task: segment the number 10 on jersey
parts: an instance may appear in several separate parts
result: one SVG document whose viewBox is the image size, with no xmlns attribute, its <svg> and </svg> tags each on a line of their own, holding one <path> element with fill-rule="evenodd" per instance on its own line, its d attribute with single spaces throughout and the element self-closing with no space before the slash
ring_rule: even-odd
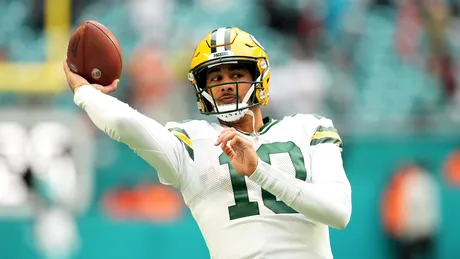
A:
<svg viewBox="0 0 460 259">
<path fill-rule="evenodd" d="M 246 184 L 245 177 L 238 175 L 231 165 L 229 158 L 223 152 L 219 158 L 220 164 L 229 166 L 230 178 L 235 201 L 235 205 L 228 207 L 230 219 L 231 220 L 260 214 L 258 203 L 255 201 L 249 201 L 247 185 Z M 307 174 L 304 161 L 304 158 L 299 147 L 292 142 L 274 142 L 276 143 L 263 144 L 258 148 L 257 153 L 261 160 L 271 165 L 270 155 L 283 153 L 287 153 L 289 156 L 295 169 L 295 177 L 300 180 L 305 181 Z M 284 213 L 298 213 L 283 202 L 277 200 L 275 196 L 262 188 L 262 199 L 265 206 L 277 214 Z"/>
</svg>

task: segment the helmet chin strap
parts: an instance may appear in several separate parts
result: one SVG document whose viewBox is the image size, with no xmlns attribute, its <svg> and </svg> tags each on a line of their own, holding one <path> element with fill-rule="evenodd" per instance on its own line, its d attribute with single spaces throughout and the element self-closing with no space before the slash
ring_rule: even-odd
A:
<svg viewBox="0 0 460 259">
<path fill-rule="evenodd" d="M 220 113 L 215 115 L 222 121 L 231 122 L 237 121 L 244 117 L 246 114 L 250 112 L 254 119 L 254 114 L 247 108 L 248 104 L 248 100 L 254 91 L 254 83 L 248 91 L 243 99 L 241 103 L 238 104 L 238 108 L 241 110 L 234 111 L 237 109 L 237 103 L 218 105 L 213 110 Z M 213 98 L 206 92 L 201 93 L 210 103 L 214 103 Z"/>
<path fill-rule="evenodd" d="M 259 135 L 260 134 L 256 131 L 255 126 L 255 116 L 252 110 L 248 110 L 247 113 L 249 115 L 252 117 L 252 129 L 253 129 L 251 133 L 250 131 L 250 135 L 256 137 L 256 139 Z"/>
</svg>

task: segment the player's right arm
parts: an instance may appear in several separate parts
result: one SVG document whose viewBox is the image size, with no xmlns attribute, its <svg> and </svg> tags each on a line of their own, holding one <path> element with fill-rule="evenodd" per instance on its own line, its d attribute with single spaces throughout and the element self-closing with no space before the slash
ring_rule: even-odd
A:
<svg viewBox="0 0 460 259">
<path fill-rule="evenodd" d="M 65 62 L 64 67 L 70 88 L 74 91 L 74 102 L 85 111 L 96 126 L 114 140 L 127 144 L 131 149 L 139 155 L 157 170 L 161 183 L 179 188 L 184 184 L 185 172 L 193 163 L 192 157 L 182 141 L 177 136 L 178 134 L 170 131 L 154 120 L 145 116 L 133 109 L 127 104 L 122 102 L 115 98 L 105 94 L 116 89 L 116 82 L 109 86 L 105 87 L 94 85 L 89 85 L 85 79 L 78 75 L 71 72 Z"/>
<path fill-rule="evenodd" d="M 186 132 L 178 128 L 170 131 L 154 120 L 145 116 L 132 108 L 127 104 L 122 102 L 115 98 L 101 92 L 88 85 L 80 87 L 76 92 L 74 96 L 74 102 L 86 112 L 96 126 L 114 140 L 127 144 L 133 151 L 139 155 L 157 170 L 162 183 L 179 187 L 183 180 L 183 174 L 184 169 L 193 164 L 191 152 L 192 144 Z"/>
</svg>

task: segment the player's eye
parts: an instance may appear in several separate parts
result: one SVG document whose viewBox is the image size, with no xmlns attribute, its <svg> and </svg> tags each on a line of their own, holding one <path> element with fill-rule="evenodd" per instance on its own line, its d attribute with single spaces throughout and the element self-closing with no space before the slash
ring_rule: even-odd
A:
<svg viewBox="0 0 460 259">
<path fill-rule="evenodd" d="M 222 77 L 220 76 L 213 76 L 215 77 L 211 77 L 210 81 L 217 81 L 221 80 Z"/>
<path fill-rule="evenodd" d="M 238 79 L 243 77 L 244 75 L 241 73 L 235 73 L 233 76 L 233 78 Z"/>
</svg>

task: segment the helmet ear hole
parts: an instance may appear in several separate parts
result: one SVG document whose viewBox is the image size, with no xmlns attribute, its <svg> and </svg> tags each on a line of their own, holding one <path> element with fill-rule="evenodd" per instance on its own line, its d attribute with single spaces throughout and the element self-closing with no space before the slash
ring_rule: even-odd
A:
<svg viewBox="0 0 460 259">
<path fill-rule="evenodd" d="M 196 73 L 196 79 L 197 87 L 201 89 L 204 89 L 202 88 L 206 87 L 206 70 L 208 69 L 203 69 L 205 70 L 198 72 L 200 73 Z"/>
</svg>

